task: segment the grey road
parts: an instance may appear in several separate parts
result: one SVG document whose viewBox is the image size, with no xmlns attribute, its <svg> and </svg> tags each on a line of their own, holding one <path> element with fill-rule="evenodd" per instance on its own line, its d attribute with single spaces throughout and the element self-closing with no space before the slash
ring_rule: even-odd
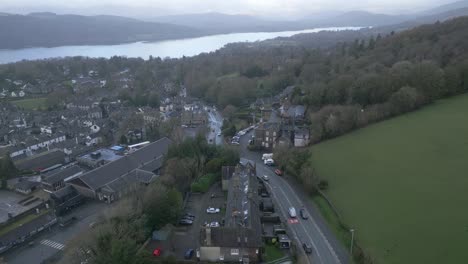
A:
<svg viewBox="0 0 468 264">
<path fill-rule="evenodd" d="M 207 139 L 209 143 L 211 138 L 211 142 L 215 143 L 217 145 L 222 145 L 223 143 L 223 137 L 217 135 L 221 133 L 221 129 L 223 124 L 223 119 L 221 115 L 216 109 L 209 107 L 208 117 L 209 123 L 209 132 L 207 135 Z"/>
<path fill-rule="evenodd" d="M 48 230 L 45 231 L 33 239 L 34 244 L 32 246 L 24 245 L 6 252 L 3 256 L 5 262 L 9 264 L 25 264 L 23 263 L 34 264 L 39 263 L 53 256 L 65 248 L 66 244 L 75 236 L 81 232 L 79 231 L 89 228 L 89 224 L 95 221 L 100 213 L 107 205 L 103 203 L 91 202 L 93 203 L 88 203 L 76 209 L 72 214 L 77 217 L 77 221 L 74 223 L 66 227 L 61 227 L 57 225 Z"/>
<path fill-rule="evenodd" d="M 344 264 L 349 263 L 349 255 L 342 245 L 336 238 L 315 206 L 303 191 L 296 185 L 289 182 L 283 177 L 277 176 L 274 172 L 274 168 L 270 167 L 264 165 L 261 159 L 261 153 L 257 153 L 247 150 L 248 139 L 252 136 L 250 132 L 241 139 L 241 157 L 255 161 L 257 165 L 257 173 L 259 176 L 266 175 L 270 176 L 267 185 L 271 191 L 272 195 L 276 202 L 278 208 L 286 219 L 292 233 L 292 237 L 298 242 L 298 249 L 302 251 L 302 243 L 307 243 L 313 247 L 313 253 L 308 256 L 310 263 L 335 264 L 333 263 Z M 289 219 L 288 209 L 293 206 L 299 214 L 299 209 L 304 209 L 309 216 L 309 220 L 302 220 L 299 215 L 296 219 Z"/>
</svg>

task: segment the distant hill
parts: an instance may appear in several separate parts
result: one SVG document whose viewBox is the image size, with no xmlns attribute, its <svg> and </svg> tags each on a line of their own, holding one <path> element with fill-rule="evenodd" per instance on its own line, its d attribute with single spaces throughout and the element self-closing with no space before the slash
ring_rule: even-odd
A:
<svg viewBox="0 0 468 264">
<path fill-rule="evenodd" d="M 424 16 L 437 14 L 440 13 L 444 13 L 448 11 L 454 11 L 458 9 L 467 8 L 468 8 L 468 0 L 462 0 L 464 1 L 459 1 L 452 3 L 444 5 L 438 6 L 438 7 L 427 10 L 420 13 L 420 15 Z"/>
<path fill-rule="evenodd" d="M 249 32 L 270 31 L 274 31 L 292 29 L 297 29 L 294 24 L 287 21 L 275 21 L 267 20 L 252 16 L 246 15 L 231 15 L 220 13 L 202 13 L 198 14 L 176 15 L 157 17 L 150 20 L 155 22 L 175 24 L 179 25 L 192 27 L 213 33 Z"/>
<path fill-rule="evenodd" d="M 440 13 L 422 16 L 411 19 L 398 24 L 394 24 L 382 27 L 381 29 L 387 29 L 396 31 L 400 31 L 415 27 L 420 25 L 434 23 L 438 21 L 442 22 L 451 19 L 458 17 L 464 16 L 468 16 L 468 7 L 457 9 Z"/>
<path fill-rule="evenodd" d="M 326 21 L 320 22 L 328 25 L 339 26 L 378 26 L 399 23 L 403 21 L 407 20 L 411 17 L 407 15 L 395 15 L 377 14 L 369 12 L 363 11 L 351 11 L 338 16 L 333 18 Z"/>
<path fill-rule="evenodd" d="M 68 45 L 82 45 L 113 44 L 140 41 L 146 41 L 174 39 L 199 36 L 204 34 L 199 30 L 184 26 L 161 23 L 149 22 L 145 22 L 134 19 L 116 16 L 90 16 L 68 15 L 59 15 L 47 13 L 34 13 L 27 15 L 18 15 L 6 14 L 0 15 L 0 48 L 7 49 L 11 49 L 42 46 L 46 47 Z"/>
</svg>

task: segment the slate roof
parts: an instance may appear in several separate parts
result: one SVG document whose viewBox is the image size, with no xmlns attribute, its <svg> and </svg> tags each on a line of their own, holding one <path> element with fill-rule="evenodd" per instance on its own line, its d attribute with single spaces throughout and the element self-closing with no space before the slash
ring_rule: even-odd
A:
<svg viewBox="0 0 468 264">
<path fill-rule="evenodd" d="M 45 176 L 43 180 L 44 183 L 52 185 L 53 184 L 57 182 L 62 181 L 69 177 L 77 174 L 83 171 L 82 170 L 81 168 L 75 165 L 68 168 L 63 169 L 59 170 L 56 170 L 44 175 Z"/>
<path fill-rule="evenodd" d="M 95 169 L 79 177 L 83 183 L 87 185 L 90 189 L 96 190 L 116 180 L 122 176 L 129 173 L 133 170 L 145 166 L 146 163 L 148 167 L 151 167 L 147 164 L 156 159 L 159 159 L 166 154 L 172 141 L 167 138 L 163 138 L 146 146 L 117 160 Z M 115 183 L 112 188 L 118 188 L 119 183 Z M 162 160 L 161 163 L 152 163 L 153 167 L 158 164 L 162 164 Z"/>
<path fill-rule="evenodd" d="M 38 182 L 31 181 L 27 180 L 24 180 L 19 182 L 15 185 L 15 189 L 24 190 L 28 190 L 33 188 L 41 184 Z"/>
<path fill-rule="evenodd" d="M 211 246 L 219 247 L 244 248 L 260 248 L 262 244 L 261 237 L 261 229 L 248 229 L 240 227 L 222 227 L 220 228 L 211 228 Z M 200 232 L 202 244 L 206 241 L 206 232 Z"/>
</svg>

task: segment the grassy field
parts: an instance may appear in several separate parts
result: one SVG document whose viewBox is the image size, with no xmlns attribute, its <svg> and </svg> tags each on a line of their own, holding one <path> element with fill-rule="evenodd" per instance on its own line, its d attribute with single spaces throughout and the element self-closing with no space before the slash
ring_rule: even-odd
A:
<svg viewBox="0 0 468 264">
<path fill-rule="evenodd" d="M 345 222 L 356 229 L 356 237 L 360 245 L 372 256 L 376 263 L 465 263 L 468 258 L 468 160 L 468 96 L 464 95 L 438 102 L 419 111 L 376 124 L 344 136 L 312 147 L 312 162 L 321 177 L 328 179 L 330 186 L 327 194 L 338 208 Z"/>
<path fill-rule="evenodd" d="M 27 110 L 36 110 L 47 107 L 46 106 L 46 98 L 33 98 L 29 99 L 24 99 L 13 101 L 11 103 L 16 105 Z"/>
<path fill-rule="evenodd" d="M 277 246 L 273 245 L 265 245 L 265 262 L 270 262 L 281 258 L 285 256 L 284 254 Z"/>
</svg>

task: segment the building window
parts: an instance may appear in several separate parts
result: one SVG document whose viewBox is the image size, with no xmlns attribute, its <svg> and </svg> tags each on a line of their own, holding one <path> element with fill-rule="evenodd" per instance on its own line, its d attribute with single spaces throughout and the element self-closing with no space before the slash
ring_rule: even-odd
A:
<svg viewBox="0 0 468 264">
<path fill-rule="evenodd" d="M 273 136 L 276 136 L 276 132 L 273 132 Z"/>
<path fill-rule="evenodd" d="M 266 136 L 269 136 L 269 131 L 266 131 Z"/>
<path fill-rule="evenodd" d="M 267 135 L 266 139 L 267 143 L 269 141 L 269 137 Z"/>
<path fill-rule="evenodd" d="M 239 249 L 231 249 L 231 255 L 239 255 Z"/>
</svg>

